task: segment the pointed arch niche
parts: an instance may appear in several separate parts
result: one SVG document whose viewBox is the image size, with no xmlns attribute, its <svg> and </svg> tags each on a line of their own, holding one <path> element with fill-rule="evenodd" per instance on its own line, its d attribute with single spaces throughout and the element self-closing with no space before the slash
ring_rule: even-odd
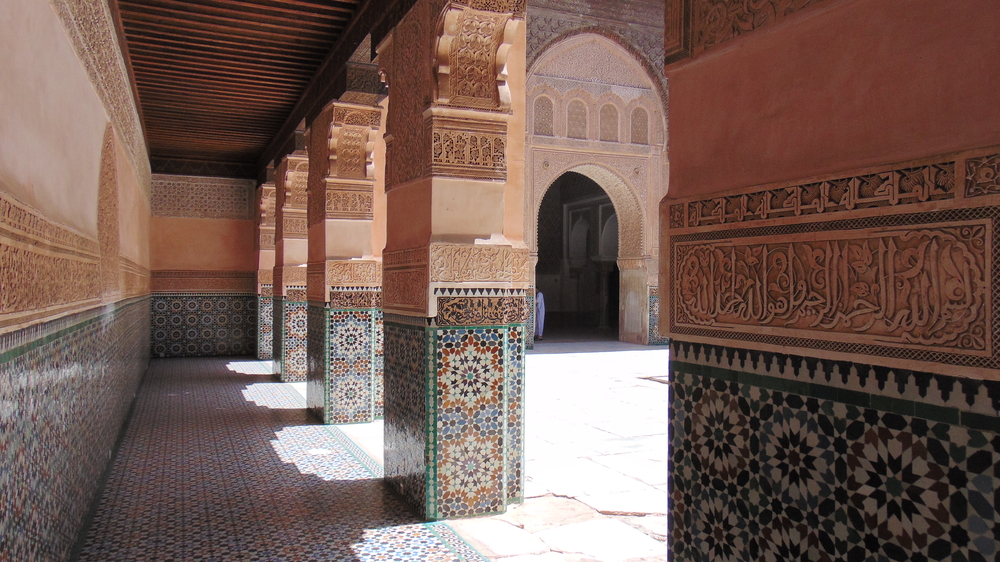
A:
<svg viewBox="0 0 1000 562">
<path fill-rule="evenodd" d="M 526 88 L 529 107 L 546 109 L 529 113 L 525 168 L 525 237 L 535 263 L 539 263 L 539 215 L 546 192 L 567 173 L 578 174 L 597 184 L 613 204 L 613 211 L 600 218 L 600 222 L 587 221 L 587 228 L 593 244 L 588 250 L 598 261 L 607 259 L 613 250 L 618 294 L 617 300 L 620 341 L 644 344 L 666 343 L 655 333 L 658 320 L 657 254 L 658 202 L 666 193 L 667 168 L 665 111 L 658 85 L 626 47 L 607 37 L 592 32 L 570 36 L 549 46 L 529 69 Z M 587 135 L 580 135 L 580 130 L 579 115 L 587 116 Z M 537 270 L 531 282 L 538 289 Z M 618 232 L 612 237 L 608 226 Z M 546 293 L 547 307 L 553 305 Z M 542 286 L 551 280 L 542 278 Z"/>
</svg>

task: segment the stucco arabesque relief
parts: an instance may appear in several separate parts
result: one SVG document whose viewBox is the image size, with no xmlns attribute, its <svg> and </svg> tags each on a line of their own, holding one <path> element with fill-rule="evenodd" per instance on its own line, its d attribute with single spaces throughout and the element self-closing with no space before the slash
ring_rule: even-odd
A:
<svg viewBox="0 0 1000 562">
<path fill-rule="evenodd" d="M 655 286 L 657 269 L 656 240 L 658 217 L 650 212 L 650 204 L 661 195 L 650 183 L 663 175 L 651 168 L 665 164 L 665 101 L 658 93 L 659 75 L 648 73 L 633 45 L 623 44 L 622 37 L 611 40 L 606 32 L 575 22 L 560 29 L 559 38 L 546 44 L 544 52 L 539 53 L 528 78 L 528 187 L 524 210 L 526 239 L 532 251 L 537 251 L 537 223 L 540 204 L 546 191 L 556 178 L 569 171 L 583 173 L 602 186 L 614 203 L 619 222 L 619 266 L 623 269 L 645 269 L 649 286 Z M 585 138 L 569 138 L 569 103 L 579 101 L 585 106 Z M 618 117 L 617 141 L 597 140 L 604 137 L 601 110 L 609 104 L 616 109 Z M 638 108 L 646 110 L 646 141 L 633 143 L 633 111 Z M 552 111 L 536 113 L 533 104 L 544 96 L 552 101 Z M 535 118 L 551 119 L 538 128 Z M 540 129 L 551 134 L 531 134 Z"/>
<path fill-rule="evenodd" d="M 261 185 L 260 190 L 261 192 L 260 197 L 258 218 L 258 250 L 274 250 L 275 243 L 276 199 L 276 189 L 273 183 L 269 182 Z"/>
<path fill-rule="evenodd" d="M 100 271 L 101 249 L 98 241 L 51 222 L 38 212 L 0 193 L 0 285 L 4 288 L 0 293 L 0 330 L 4 330 L 48 316 L 95 304 L 100 295 Z"/>
<path fill-rule="evenodd" d="M 765 189 L 751 189 L 714 198 L 669 204 L 669 263 L 663 268 L 669 277 L 670 333 L 679 338 L 755 341 L 759 345 L 800 347 L 819 353 L 861 354 L 881 361 L 894 357 L 940 373 L 948 364 L 999 370 L 994 280 L 999 262 L 995 236 L 1000 215 L 997 178 L 1000 167 L 1000 155 L 980 151 L 947 159 Z"/>
<path fill-rule="evenodd" d="M 286 156 L 278 170 L 280 182 L 276 184 L 276 241 L 280 239 L 306 239 L 308 232 L 308 219 L 307 215 L 308 195 L 308 158 L 304 152 Z"/>
<path fill-rule="evenodd" d="M 157 217 L 224 219 L 251 220 L 255 218 L 253 180 L 226 178 L 153 174 L 152 181 L 151 214 Z"/>
<path fill-rule="evenodd" d="M 645 226 L 649 223 L 645 220 L 648 192 L 646 181 L 646 172 L 649 162 L 648 157 L 572 152 L 534 146 L 531 153 L 532 163 L 531 199 L 526 201 L 525 215 L 530 222 L 524 231 L 530 235 L 529 246 L 533 251 L 537 251 L 537 229 L 539 208 L 546 191 L 553 182 L 564 173 L 592 166 L 603 169 L 617 177 L 619 181 L 603 181 L 599 178 L 593 178 L 608 194 L 614 204 L 619 223 L 619 256 L 635 258 L 648 255 L 650 251 L 645 241 Z M 596 175 L 592 172 L 584 174 L 589 176 Z"/>
</svg>

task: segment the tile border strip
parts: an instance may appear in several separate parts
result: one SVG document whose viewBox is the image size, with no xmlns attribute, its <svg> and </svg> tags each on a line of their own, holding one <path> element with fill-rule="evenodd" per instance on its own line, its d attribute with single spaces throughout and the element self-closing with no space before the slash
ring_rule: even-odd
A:
<svg viewBox="0 0 1000 562">
<path fill-rule="evenodd" d="M 858 391 L 822 384 L 782 378 L 708 365 L 704 365 L 671 359 L 669 381 L 675 383 L 675 370 L 694 376 L 703 376 L 722 381 L 753 386 L 773 391 L 830 401 L 914 417 L 922 418 L 927 420 L 963 426 L 970 429 L 1000 433 L 1000 417 L 976 413 L 959 409 Z"/>
</svg>

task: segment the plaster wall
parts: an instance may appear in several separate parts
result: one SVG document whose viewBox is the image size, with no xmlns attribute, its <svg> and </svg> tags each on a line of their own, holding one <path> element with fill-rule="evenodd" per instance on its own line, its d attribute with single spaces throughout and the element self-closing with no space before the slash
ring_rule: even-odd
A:
<svg viewBox="0 0 1000 562">
<path fill-rule="evenodd" d="M 508 79 L 507 83 L 511 93 L 511 114 L 508 119 L 508 132 L 506 150 L 507 173 L 508 179 L 504 187 L 504 215 L 503 234 L 510 241 L 522 241 L 524 237 L 524 208 L 522 204 L 525 194 L 526 186 L 524 180 L 526 142 L 520 132 L 526 130 L 526 95 L 527 79 L 526 58 L 527 38 L 524 30 L 525 22 L 519 21 L 515 40 L 509 50 L 507 59 Z M 509 181 L 515 178 L 522 181 Z"/>
<path fill-rule="evenodd" d="M 254 250 L 254 224 L 252 220 L 182 218 L 178 217 L 153 217 L 150 242 L 151 266 L 152 270 L 210 270 L 233 271 L 257 271 L 257 256 Z"/>
<path fill-rule="evenodd" d="M 373 161 L 378 164 L 374 166 L 374 174 L 375 182 L 373 190 L 373 217 L 371 222 L 372 228 L 372 256 L 380 258 L 386 245 L 387 229 L 387 210 L 385 174 L 386 148 L 383 134 L 384 126 L 377 136 L 374 147 L 373 156 Z M 383 110 L 383 120 L 388 104 L 388 96 L 381 103 Z"/>
<path fill-rule="evenodd" d="M 671 196 L 678 197 L 825 174 L 1000 143 L 1000 78 L 995 57 L 1000 40 L 1000 11 L 991 0 L 945 3 L 933 1 L 883 2 L 872 0 L 828 2 L 768 28 L 733 40 L 695 60 L 667 69 L 670 91 Z"/>
<path fill-rule="evenodd" d="M 431 234 L 432 200 L 431 180 L 427 178 L 414 181 L 402 186 L 392 188 L 392 196 L 386 198 L 387 216 L 407 216 L 408 220 L 391 221 L 387 223 L 387 249 L 396 250 L 422 246 L 427 244 Z"/>
<path fill-rule="evenodd" d="M 325 220 L 325 255 L 313 256 L 316 260 L 321 261 L 327 259 L 348 259 L 372 255 L 373 226 L 370 220 L 347 220 Z M 312 246 L 308 249 L 312 253 Z M 317 226 L 324 228 L 322 224 Z"/>
<path fill-rule="evenodd" d="M 116 153 L 118 195 L 120 255 L 145 269 L 150 269 L 150 236 L 151 212 L 148 191 L 141 186 L 139 178 L 127 157 L 124 147 L 116 135 L 114 144 Z"/>
<path fill-rule="evenodd" d="M 0 176 L 0 189 L 51 218 L 91 237 L 97 237 L 97 214 L 98 180 L 103 137 L 109 118 L 51 3 L 44 0 L 7 0 L 0 4 L 0 22 L 5 30 L 0 36 L 0 58 L 3 62 L 3 79 L 0 83 Z"/>
</svg>

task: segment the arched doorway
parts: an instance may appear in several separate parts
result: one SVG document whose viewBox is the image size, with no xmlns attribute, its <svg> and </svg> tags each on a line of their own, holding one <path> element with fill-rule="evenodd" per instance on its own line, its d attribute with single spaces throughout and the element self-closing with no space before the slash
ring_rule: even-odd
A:
<svg viewBox="0 0 1000 562">
<path fill-rule="evenodd" d="M 614 209 L 614 223 L 608 223 L 610 216 L 594 217 L 579 225 L 578 236 L 588 233 L 590 255 L 602 257 L 593 261 L 594 285 L 605 290 L 600 309 L 608 313 L 603 316 L 583 309 L 582 323 L 618 328 L 618 340 L 637 344 L 664 343 L 655 333 L 658 307 L 658 239 L 658 202 L 666 192 L 666 128 L 660 90 L 641 64 L 623 46 L 599 34 L 581 32 L 548 46 L 529 69 L 527 81 L 527 133 L 525 168 L 525 242 L 541 264 L 542 280 L 534 279 L 535 289 L 552 290 L 553 265 L 546 263 L 539 234 L 543 197 L 569 171 L 589 178 L 605 192 Z M 603 237 L 617 231 L 616 259 L 603 261 L 612 239 Z M 557 323 L 565 303 L 561 299 L 555 303 L 553 320 Z M 606 290 L 618 282 L 617 300 Z M 617 277 L 603 269 L 618 266 Z M 588 279 L 571 270 L 569 278 Z M 576 224 L 567 225 L 567 240 Z"/>
<path fill-rule="evenodd" d="M 619 224 L 616 210 L 610 197 L 596 182 L 578 172 L 566 172 L 550 186 L 541 202 L 538 214 L 538 258 L 535 269 L 536 289 L 545 296 L 546 310 L 545 332 L 549 340 L 617 340 L 619 336 L 619 299 L 618 236 Z"/>
</svg>

